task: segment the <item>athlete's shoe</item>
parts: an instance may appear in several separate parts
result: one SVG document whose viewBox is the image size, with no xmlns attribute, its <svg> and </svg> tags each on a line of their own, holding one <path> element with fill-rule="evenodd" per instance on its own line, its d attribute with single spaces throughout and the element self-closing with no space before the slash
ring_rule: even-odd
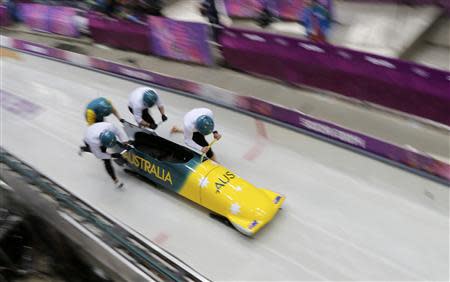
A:
<svg viewBox="0 0 450 282">
<path fill-rule="evenodd" d="M 116 182 L 115 181 L 115 185 L 117 189 L 120 189 L 124 187 L 124 183 L 119 180 Z"/>
</svg>

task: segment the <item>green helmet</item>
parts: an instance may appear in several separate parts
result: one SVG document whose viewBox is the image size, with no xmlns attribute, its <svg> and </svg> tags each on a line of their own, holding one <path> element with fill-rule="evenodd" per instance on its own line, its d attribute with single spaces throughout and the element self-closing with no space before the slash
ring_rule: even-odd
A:
<svg viewBox="0 0 450 282">
<path fill-rule="evenodd" d="M 102 145 L 108 148 L 113 147 L 115 144 L 117 140 L 116 139 L 116 135 L 111 131 L 107 130 L 107 131 L 102 132 L 99 137 Z"/>
<path fill-rule="evenodd" d="M 112 107 L 111 103 L 107 100 L 103 98 L 98 101 L 96 114 L 97 114 L 102 117 L 105 117 L 111 114 L 112 112 Z"/>
<path fill-rule="evenodd" d="M 214 129 L 214 123 L 213 119 L 209 116 L 205 115 L 201 115 L 203 116 L 198 117 L 196 121 L 196 129 L 203 135 L 209 135 Z"/>
<path fill-rule="evenodd" d="M 143 97 L 144 104 L 148 107 L 152 107 L 156 102 L 158 98 L 158 97 L 155 91 L 153 90 L 148 90 L 144 92 Z"/>
</svg>

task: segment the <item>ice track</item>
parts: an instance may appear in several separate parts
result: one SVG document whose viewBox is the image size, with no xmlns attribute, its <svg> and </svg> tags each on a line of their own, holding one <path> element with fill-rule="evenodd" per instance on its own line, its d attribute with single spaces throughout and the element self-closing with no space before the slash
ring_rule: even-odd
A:
<svg viewBox="0 0 450 282">
<path fill-rule="evenodd" d="M 1 116 L 1 144 L 8 150 L 92 205 L 121 221 L 174 254 L 210 279 L 219 280 L 449 280 L 449 188 L 372 159 L 289 130 L 197 100 L 160 90 L 167 109 L 168 122 L 160 127 L 159 133 L 167 138 L 171 125 L 180 124 L 185 112 L 194 107 L 207 106 L 214 111 L 217 123 L 224 136 L 214 147 L 222 164 L 254 184 L 285 194 L 287 198 L 283 209 L 271 223 L 252 239 L 245 237 L 208 216 L 208 212 L 173 194 L 167 193 L 120 171 L 118 173 L 127 186 L 123 192 L 114 188 L 101 163 L 89 154 L 79 158 L 77 151 L 86 126 L 83 116 L 84 107 L 90 99 L 99 96 L 109 97 L 125 118 L 132 120 L 126 106 L 128 93 L 139 84 L 61 63 L 20 53 L 18 59 L 3 57 L 1 67 L 1 89 L 13 95 L 2 99 L 3 104 L 13 97 L 24 99 L 34 104 L 36 112 L 22 109 L 16 104 L 16 111 L 2 107 Z M 178 142 L 182 142 L 181 136 L 172 136 Z"/>
</svg>

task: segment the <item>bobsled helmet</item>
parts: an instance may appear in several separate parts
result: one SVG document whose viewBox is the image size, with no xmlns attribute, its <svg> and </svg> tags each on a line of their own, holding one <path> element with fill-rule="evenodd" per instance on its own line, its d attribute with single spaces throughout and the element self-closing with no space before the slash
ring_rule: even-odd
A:
<svg viewBox="0 0 450 282">
<path fill-rule="evenodd" d="M 97 111 L 98 115 L 104 117 L 105 117 L 111 114 L 112 112 L 112 106 L 110 102 L 107 99 L 103 98 L 101 99 L 100 99 L 98 104 Z"/>
<path fill-rule="evenodd" d="M 148 90 L 144 92 L 143 97 L 144 104 L 148 107 L 152 107 L 156 102 L 158 97 L 157 96 L 156 92 L 153 90 Z"/>
<path fill-rule="evenodd" d="M 103 132 L 99 136 L 101 144 L 106 147 L 109 148 L 114 146 L 117 140 L 116 139 L 116 135 L 111 131 L 108 130 Z"/>
<path fill-rule="evenodd" d="M 203 135 L 209 135 L 214 129 L 214 123 L 213 119 L 209 116 L 205 115 L 201 115 L 203 116 L 198 117 L 195 125 L 197 130 Z"/>
</svg>

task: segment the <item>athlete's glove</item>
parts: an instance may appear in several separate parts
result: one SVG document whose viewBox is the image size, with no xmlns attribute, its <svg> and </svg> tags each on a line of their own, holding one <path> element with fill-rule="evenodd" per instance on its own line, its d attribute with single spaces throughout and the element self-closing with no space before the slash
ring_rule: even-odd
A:
<svg viewBox="0 0 450 282">
<path fill-rule="evenodd" d="M 122 123 L 126 122 L 125 121 L 125 119 L 122 118 L 118 120 L 121 122 Z"/>
<path fill-rule="evenodd" d="M 166 115 L 163 114 L 161 117 L 163 122 L 164 122 L 168 119 Z"/>
<path fill-rule="evenodd" d="M 150 123 L 148 127 L 154 130 L 157 128 L 157 124 L 153 123 L 151 125 Z"/>
</svg>

